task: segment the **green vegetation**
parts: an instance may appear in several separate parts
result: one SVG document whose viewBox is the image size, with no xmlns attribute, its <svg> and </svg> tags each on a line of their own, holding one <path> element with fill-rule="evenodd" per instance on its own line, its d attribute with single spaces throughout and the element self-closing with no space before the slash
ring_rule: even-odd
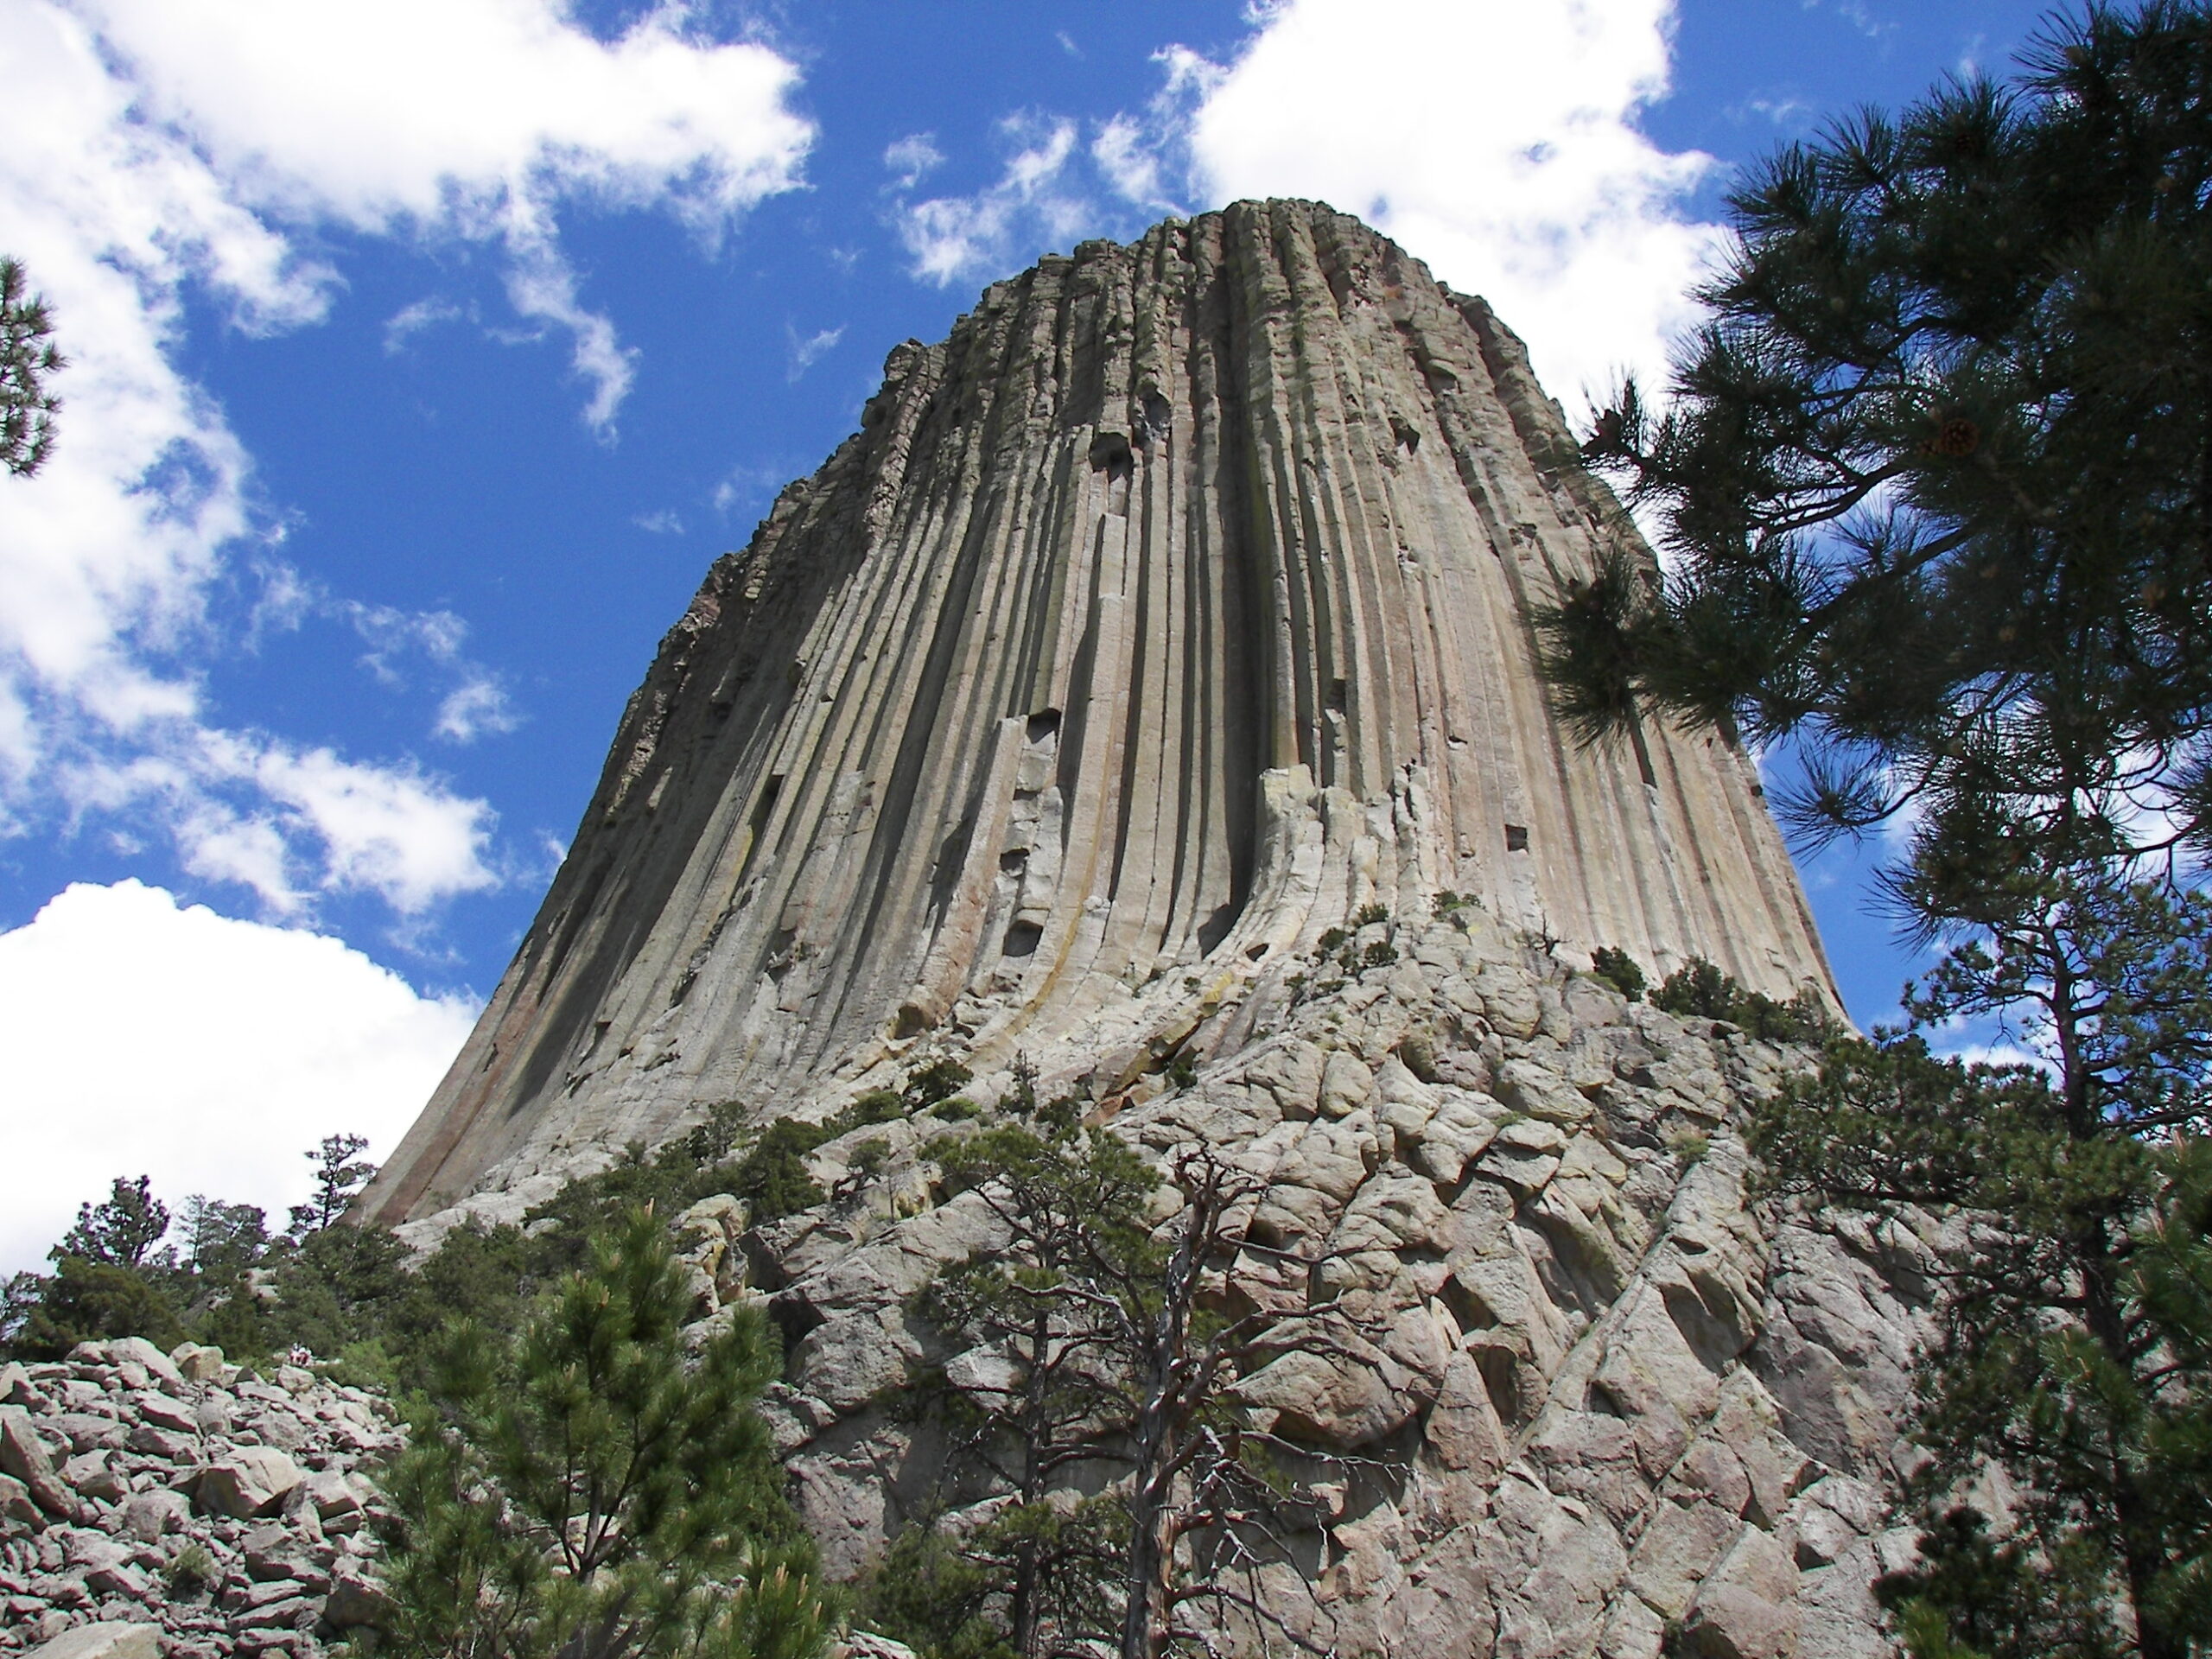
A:
<svg viewBox="0 0 2212 1659">
<path fill-rule="evenodd" d="M 1758 993 L 1746 991 L 1711 962 L 1694 957 L 1649 994 L 1652 1007 L 1685 1017 L 1724 1020 L 1738 1025 L 1750 1036 L 1767 1041 L 1799 1043 L 1821 1040 L 1834 1030 L 1835 1022 L 1817 995 L 1808 989 L 1785 1004 Z M 1642 985 L 1642 972 L 1629 962 L 1638 986 Z"/>
<path fill-rule="evenodd" d="M 1321 1263 L 1265 1246 L 1243 1231 L 1257 1187 L 1206 1149 L 1185 1152 L 1167 1172 L 1173 1220 L 1155 1228 L 1161 1175 L 1111 1133 L 1081 1126 L 1076 1102 L 1036 1103 L 1033 1090 L 1017 1100 L 1017 1120 L 931 1147 L 949 1187 L 980 1192 L 1007 1230 L 1007 1244 L 944 1271 L 917 1300 L 917 1310 L 967 1355 L 925 1407 L 950 1440 L 943 1499 L 949 1508 L 988 1499 L 988 1521 L 922 1522 L 895 1541 L 863 1599 L 875 1626 L 916 1646 L 929 1659 L 1027 1659 L 1075 1652 L 1153 1659 L 1198 1637 L 1189 1610 L 1205 1604 L 1216 1617 L 1274 1640 L 1287 1630 L 1282 1611 L 1247 1595 L 1246 1569 L 1289 1557 L 1294 1514 L 1311 1496 L 1279 1471 L 1279 1461 L 1330 1462 L 1314 1448 L 1286 1441 L 1233 1400 L 1239 1382 L 1286 1352 L 1333 1352 L 1355 1326 L 1336 1303 L 1262 1312 L 1225 1303 L 1220 1271 L 1241 1250 L 1274 1256 L 1291 1282 L 1300 1282 Z"/>
<path fill-rule="evenodd" d="M 590 1241 L 588 1268 L 567 1275 L 512 1337 L 464 1319 L 444 1332 L 429 1397 L 385 1484 L 394 1515 L 385 1531 L 391 1650 L 409 1659 L 464 1654 L 488 1659 L 617 1659 L 617 1656 L 713 1656 L 715 1659 L 808 1659 L 821 1650 L 830 1618 L 813 1587 L 812 1549 L 785 1502 L 772 1443 L 752 1404 L 777 1371 L 779 1350 L 759 1313 L 741 1309 L 688 1361 L 682 1336 L 690 1300 L 662 1222 L 640 1206 Z"/>
<path fill-rule="evenodd" d="M 1648 982 L 1642 968 L 1623 950 L 1615 947 L 1600 947 L 1592 953 L 1592 972 L 1611 983 L 1630 1002 L 1642 1001 Z"/>
<path fill-rule="evenodd" d="M 1592 742 L 1661 716 L 1758 738 L 1804 782 L 1782 797 L 1784 820 L 1815 841 L 1910 816 L 1906 850 L 1884 879 L 1902 919 L 1943 955 L 1908 998 L 1909 1029 L 1828 1041 L 1823 1065 L 1763 1109 L 1753 1135 L 1776 1192 L 1819 1213 L 1853 1209 L 1907 1224 L 1948 1214 L 1935 1281 L 1938 1337 L 1923 1363 L 1915 1435 L 1927 1455 L 1906 1495 L 1922 1529 L 1919 1561 L 1881 1588 L 1915 1659 L 2187 1659 L 2212 1647 L 2212 917 L 2197 863 L 2212 844 L 2212 10 L 2201 0 L 2152 0 L 2053 20 L 2014 82 L 1950 81 L 1896 118 L 1867 111 L 1772 157 L 1732 199 L 1738 251 L 1704 295 L 1713 319 L 1675 363 L 1669 409 L 1655 417 L 1632 385 L 1597 422 L 1586 449 L 1667 521 L 1669 575 L 1621 555 L 1539 622 L 1559 709 Z M 1653 993 L 1655 1004 L 1764 1032 L 1789 1022 L 1695 963 Z M 2032 1063 L 2001 1066 L 1942 1058 L 1928 1039 L 1965 1032 L 2010 1045 Z M 1973 1477 L 1995 1467 L 2020 1495 L 2005 1516 L 1974 1507 Z"/>
<path fill-rule="evenodd" d="M 56 1358 L 83 1340 L 141 1334 L 166 1347 L 189 1337 L 248 1361 L 302 1347 L 335 1363 L 343 1380 L 402 1393 L 426 1386 L 448 1316 L 462 1309 L 494 1333 L 514 1333 L 538 1298 L 589 1262 L 590 1240 L 639 1205 L 671 1220 L 702 1198 L 728 1192 L 743 1198 L 756 1224 L 818 1205 L 827 1196 L 806 1170 L 805 1155 L 838 1136 L 926 1109 L 949 1122 L 976 1109 L 953 1092 L 969 1080 L 964 1068 L 942 1062 L 917 1073 L 904 1090 L 868 1093 L 823 1123 L 779 1118 L 751 1135 L 741 1128 L 741 1108 L 729 1103 L 653 1154 L 634 1146 L 607 1169 L 571 1181 L 513 1225 L 465 1222 L 411 1268 L 407 1249 L 387 1232 L 345 1224 L 343 1212 L 372 1173 L 359 1136 L 332 1135 L 306 1154 L 315 1173 L 314 1197 L 293 1210 L 288 1231 L 272 1237 L 260 1209 L 193 1196 L 174 1218 L 143 1179 L 118 1180 L 106 1201 L 83 1206 L 77 1223 L 51 1253 L 53 1274 L 15 1275 L 0 1306 L 0 1353 L 27 1358 Z"/>
<path fill-rule="evenodd" d="M 203 1544 L 194 1541 L 188 1544 L 163 1567 L 162 1577 L 171 1597 L 188 1597 L 217 1581 L 219 1573 L 213 1555 Z"/>
<path fill-rule="evenodd" d="M 0 465 L 13 475 L 28 477 L 38 471 L 50 454 L 54 437 L 54 416 L 61 405 L 48 383 L 67 365 L 53 340 L 52 318 L 42 299 L 28 294 L 24 269 L 16 260 L 0 255 Z"/>
<path fill-rule="evenodd" d="M 1665 519 L 1669 575 L 1622 556 L 1541 621 L 1560 710 L 1588 736 L 1619 734 L 1653 714 L 1798 746 L 1807 781 L 1778 795 L 1786 818 L 1809 835 L 1866 830 L 1913 807 L 1907 880 L 1939 882 L 1947 867 L 1995 880 L 2030 837 L 2065 830 L 2072 858 L 2166 839 L 2145 807 L 2202 840 L 2212 814 L 2212 495 L 2203 486 L 2212 435 L 2212 139 L 2203 89 L 2212 71 L 2212 11 L 2200 0 L 2156 0 L 2051 18 L 2015 80 L 1949 79 L 1898 115 L 1864 110 L 1753 168 L 1729 200 L 1737 242 L 1726 268 L 1700 291 L 1711 318 L 1676 358 L 1663 415 L 1630 384 L 1596 423 L 1585 452 Z"/>
<path fill-rule="evenodd" d="M 2038 1064 L 1996 1066 L 1938 1058 L 1916 1033 L 1834 1043 L 1818 1075 L 1789 1087 L 1758 1115 L 1753 1139 L 1777 1190 L 1840 1207 L 1898 1216 L 1912 1206 L 1964 1210 L 1976 1219 L 1947 1250 L 1938 1339 L 1924 1362 L 1918 1438 L 1932 1456 L 1910 1488 L 1924 1527 L 1921 1565 L 1882 1586 L 1917 1656 L 2186 1656 L 2212 1639 L 2212 899 L 2142 884 L 2056 887 L 2014 924 L 1949 953 L 1911 1001 L 1913 1017 L 1928 1030 L 1961 1016 L 2002 1009 L 2033 1034 Z M 2024 1493 L 2013 1530 L 2003 1538 L 1958 1496 L 1964 1481 L 1993 1464 Z"/>
</svg>

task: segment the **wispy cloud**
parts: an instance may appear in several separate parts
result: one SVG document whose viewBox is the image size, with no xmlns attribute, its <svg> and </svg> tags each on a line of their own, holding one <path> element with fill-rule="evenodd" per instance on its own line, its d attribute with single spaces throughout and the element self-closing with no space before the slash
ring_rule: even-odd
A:
<svg viewBox="0 0 2212 1659">
<path fill-rule="evenodd" d="M 470 313 L 458 303 L 431 296 L 408 305 L 385 321 L 383 331 L 383 348 L 386 355 L 397 355 L 406 350 L 416 334 L 445 323 L 463 320 Z"/>
<path fill-rule="evenodd" d="M 786 324 L 788 345 L 787 382 L 795 384 L 818 360 L 839 344 L 846 332 L 843 326 L 821 330 L 802 338 L 795 328 Z"/>
<path fill-rule="evenodd" d="M 655 535 L 683 535 L 685 531 L 684 521 L 673 508 L 663 508 L 652 512 L 633 516 L 630 523 L 639 529 Z"/>
<path fill-rule="evenodd" d="M 1014 149 L 995 183 L 973 194 L 899 202 L 893 216 L 898 235 L 910 257 L 914 274 L 941 287 L 1001 271 L 1039 241 L 1052 246 L 1091 221 L 1096 212 L 1069 169 L 1077 153 L 1078 125 L 1069 118 L 1024 114 L 1002 121 L 1000 131 Z"/>
<path fill-rule="evenodd" d="M 884 166 L 893 175 L 892 188 L 911 190 L 923 177 L 944 163 L 945 157 L 937 146 L 933 133 L 917 133 L 899 139 L 887 147 L 882 157 Z"/>
</svg>

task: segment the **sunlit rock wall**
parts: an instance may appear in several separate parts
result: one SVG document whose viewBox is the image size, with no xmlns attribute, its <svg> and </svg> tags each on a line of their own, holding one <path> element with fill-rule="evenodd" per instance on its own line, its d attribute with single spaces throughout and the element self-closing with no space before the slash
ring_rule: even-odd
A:
<svg viewBox="0 0 2212 1659">
<path fill-rule="evenodd" d="M 1217 1059 L 1280 1021 L 1300 951 L 1370 906 L 1421 917 L 1446 888 L 1571 960 L 1613 944 L 1658 974 L 1697 954 L 1772 995 L 1829 984 L 1818 940 L 1747 759 L 1719 739 L 1648 723 L 1631 743 L 1580 750 L 1549 712 L 1535 668 L 1529 614 L 1633 533 L 1499 321 L 1355 219 L 1310 203 L 1268 201 L 1161 225 L 1131 246 L 1093 243 L 991 288 L 942 345 L 899 346 L 857 434 L 779 500 L 745 550 L 718 561 L 625 712 L 604 775 L 551 891 L 466 1049 L 370 1195 L 369 1213 L 395 1222 L 490 1187 L 518 1199 L 734 1097 L 767 1111 L 827 1103 L 922 1053 L 954 1052 L 986 1078 L 1023 1054 L 1055 1085 L 1111 1093 L 1175 1052 Z"/>
</svg>

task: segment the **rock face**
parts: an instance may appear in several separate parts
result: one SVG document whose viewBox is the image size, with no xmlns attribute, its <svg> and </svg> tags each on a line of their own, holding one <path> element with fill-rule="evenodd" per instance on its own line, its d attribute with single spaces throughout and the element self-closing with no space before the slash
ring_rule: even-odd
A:
<svg viewBox="0 0 2212 1659">
<path fill-rule="evenodd" d="M 1273 202 L 1161 226 L 1131 247 L 1093 244 L 990 289 L 941 346 L 900 346 L 856 436 L 779 500 L 746 550 L 719 562 L 632 702 L 571 854 L 479 1027 L 365 1207 L 424 1236 L 467 1208 L 505 1218 L 632 1140 L 659 1141 L 722 1102 L 815 1118 L 940 1058 L 967 1065 L 987 1122 L 1020 1064 L 1162 1160 L 1202 1141 L 1262 1183 L 1252 1237 L 1332 1262 L 1306 1294 L 1356 1302 L 1375 1351 L 1360 1365 L 1287 1354 L 1246 1389 L 1282 1434 L 1352 1460 L 1268 1605 L 1306 1609 L 1315 1643 L 1346 1653 L 1853 1659 L 1884 1650 L 1870 1582 L 1910 1548 L 1885 1522 L 1925 1261 L 1910 1235 L 1835 1235 L 1751 1202 L 1740 1113 L 1807 1057 L 1630 1002 L 1587 970 L 1593 948 L 1617 945 L 1656 974 L 1700 955 L 1769 995 L 1831 994 L 1820 947 L 1749 763 L 1724 741 L 1650 725 L 1617 750 L 1579 750 L 1551 718 L 1535 670 L 1531 617 L 1619 543 L 1649 561 L 1499 321 L 1356 221 L 1312 204 Z M 908 1518 L 990 1500 L 899 1393 L 920 1374 L 988 1391 L 1003 1363 L 925 1327 L 911 1298 L 941 1268 L 996 1242 L 978 1194 L 946 1195 L 928 1150 L 945 1119 L 856 1129 L 810 1156 L 828 1202 L 759 1227 L 728 1198 L 683 1217 L 702 1308 L 761 1300 L 791 1340 L 768 1413 L 831 1571 L 858 1572 Z"/>
<path fill-rule="evenodd" d="M 1117 1130 L 1166 1162 L 1193 1142 L 1224 1150 L 1262 1186 L 1249 1236 L 1265 1248 L 1234 1269 L 1281 1290 L 1271 1250 L 1325 1262 L 1306 1295 L 1342 1299 L 1375 1350 L 1363 1364 L 1293 1353 L 1258 1373 L 1243 1393 L 1285 1436 L 1314 1448 L 1329 1510 L 1304 1541 L 1306 1572 L 1264 1586 L 1267 1605 L 1299 1611 L 1317 1646 L 1344 1653 L 1658 1659 L 1662 1651 L 1757 1659 L 1869 1659 L 1890 1652 L 1870 1585 L 1911 1559 L 1912 1530 L 1889 1523 L 1885 1496 L 1911 1451 L 1898 1436 L 1930 1257 L 1910 1233 L 1831 1232 L 1751 1201 L 1740 1111 L 1808 1058 L 1719 1023 L 1669 1016 L 1521 941 L 1474 906 L 1365 925 L 1348 943 L 1356 967 L 1306 957 L 1307 985 L 1274 1031 L 1253 1033 L 1180 1086 L 1156 1075 L 1101 1104 Z M 767 1403 L 800 1506 L 836 1575 L 857 1573 L 907 1520 L 988 1504 L 991 1496 L 901 1388 L 926 1371 L 986 1396 L 1000 1377 L 990 1351 L 959 1352 L 916 1316 L 912 1296 L 944 1263 L 994 1249 L 1001 1235 L 980 1194 L 934 1195 L 928 1136 L 978 1127 L 897 1123 L 855 1130 L 813 1154 L 817 1180 L 846 1196 L 720 1243 L 731 1219 L 711 1201 L 692 1217 L 704 1300 L 760 1299 L 791 1340 L 786 1375 Z M 849 1181 L 860 1146 L 885 1142 L 871 1185 Z"/>
<path fill-rule="evenodd" d="M 41 1478 L 0 1478 L 0 1652 L 30 1650 L 47 1659 L 226 1659 L 235 1655 L 310 1659 L 353 1627 L 373 1621 L 381 1605 L 370 1570 L 374 1548 L 365 1525 L 377 1498 L 359 1470 L 395 1451 L 400 1440 L 383 1402 L 289 1365 L 266 1381 L 226 1362 L 219 1350 L 186 1346 L 168 1356 L 141 1338 L 79 1345 L 64 1363 L 0 1367 L 0 1428 L 9 1462 Z"/>
<path fill-rule="evenodd" d="M 1313 204 L 1269 201 L 1160 226 L 1131 246 L 1091 244 L 991 288 L 943 345 L 899 346 L 858 432 L 811 478 L 787 487 L 745 550 L 718 561 L 626 712 L 599 789 L 541 912 L 448 1078 L 369 1196 L 368 1214 L 397 1223 L 487 1186 L 528 1193 L 734 1097 L 766 1109 L 825 1099 L 919 1052 L 955 1048 L 982 1073 L 1022 1052 L 1052 1080 L 1081 1074 L 1108 1092 L 1167 1046 L 1218 1052 L 1224 1010 L 1279 1001 L 1286 961 L 1370 903 L 1403 915 L 1450 889 L 1575 952 L 1611 944 L 1662 972 L 1697 954 L 1771 995 L 1828 984 L 1819 944 L 1749 763 L 1721 741 L 1651 726 L 1615 750 L 1579 751 L 1548 713 L 1534 668 L 1530 618 L 1618 542 L 1649 559 L 1498 320 L 1356 220 Z"/>
</svg>

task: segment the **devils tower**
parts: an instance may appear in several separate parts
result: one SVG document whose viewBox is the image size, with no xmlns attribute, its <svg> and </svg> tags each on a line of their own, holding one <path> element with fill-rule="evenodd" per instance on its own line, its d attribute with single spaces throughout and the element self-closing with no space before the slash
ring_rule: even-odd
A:
<svg viewBox="0 0 2212 1659">
<path fill-rule="evenodd" d="M 1549 711 L 1535 667 L 1531 614 L 1624 541 L 1649 559 L 1501 321 L 1357 220 L 1312 204 L 1273 201 L 1161 225 L 1129 246 L 1091 243 L 990 288 L 942 345 L 898 346 L 857 432 L 813 476 L 786 487 L 745 550 L 718 560 L 626 710 L 600 784 L 551 890 L 465 1050 L 372 1192 L 373 1213 L 396 1222 L 493 1184 L 541 1183 L 734 1098 L 767 1107 L 826 1095 L 917 1049 L 951 1046 L 981 1074 L 1023 1054 L 1051 1076 L 1109 1092 L 1173 1047 L 1217 1055 L 1265 1022 L 1300 949 L 1372 905 L 1404 915 L 1452 891 L 1571 956 L 1612 944 L 1661 972 L 1699 955 L 1771 995 L 1829 983 L 1818 941 L 1748 759 L 1718 739 L 1651 723 L 1618 748 L 1579 749 Z"/>
<path fill-rule="evenodd" d="M 1251 1193 L 1221 1293 L 1356 1310 L 1358 1335 L 1328 1354 L 1287 1353 L 1237 1382 L 1240 1410 L 1355 1477 L 1316 1483 L 1304 1529 L 1259 1591 L 1323 1652 L 1575 1658 L 1854 1659 L 1886 1650 L 1872 1581 L 1911 1558 L 1882 1495 L 1914 1454 L 1900 1432 L 1931 1261 L 1908 1230 L 1845 1235 L 1758 1200 L 1739 1124 L 1807 1054 L 1632 1000 L 1591 968 L 1608 945 L 1659 974 L 1700 957 L 1766 995 L 1834 1000 L 1820 946 L 1751 762 L 1724 738 L 1650 721 L 1616 747 L 1578 747 L 1547 706 L 1531 619 L 1617 549 L 1656 569 L 1501 321 L 1357 221 L 1317 204 L 1266 201 L 1160 226 L 1129 246 L 1093 242 L 989 289 L 942 345 L 899 346 L 856 433 L 713 569 L 633 696 L 565 864 L 473 1036 L 364 1206 L 420 1238 L 464 1212 L 518 1220 L 562 1182 L 734 1103 L 746 1121 L 813 1120 L 943 1059 L 965 1065 L 986 1122 L 1020 1075 L 1163 1163 L 1196 1146 L 1232 1161 Z M 839 1132 L 807 1154 L 821 1203 L 760 1220 L 722 1194 L 678 1218 L 702 1318 L 744 1301 L 766 1307 L 789 1347 L 763 1409 L 830 1573 L 859 1574 L 917 1517 L 988 1512 L 995 1491 L 903 1397 L 917 1382 L 983 1389 L 1002 1361 L 918 1318 L 916 1296 L 943 1268 L 1005 1242 L 982 1192 L 948 1190 L 931 1154 L 949 1120 L 931 1116 Z"/>
</svg>

